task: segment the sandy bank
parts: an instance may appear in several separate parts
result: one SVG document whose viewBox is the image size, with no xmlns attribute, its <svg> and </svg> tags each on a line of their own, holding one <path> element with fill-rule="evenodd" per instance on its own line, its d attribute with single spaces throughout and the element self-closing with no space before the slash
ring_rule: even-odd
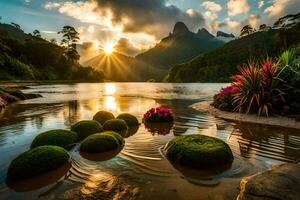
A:
<svg viewBox="0 0 300 200">
<path fill-rule="evenodd" d="M 247 114 L 233 113 L 219 110 L 210 105 L 211 102 L 202 102 L 191 105 L 191 107 L 199 111 L 204 112 L 208 112 L 217 117 L 228 120 L 238 121 L 252 123 L 270 125 L 275 126 L 279 126 L 283 127 L 300 129 L 300 121 L 296 121 L 295 119 L 291 118 L 277 116 L 275 117 L 258 117 L 257 115 L 251 114 Z"/>
</svg>

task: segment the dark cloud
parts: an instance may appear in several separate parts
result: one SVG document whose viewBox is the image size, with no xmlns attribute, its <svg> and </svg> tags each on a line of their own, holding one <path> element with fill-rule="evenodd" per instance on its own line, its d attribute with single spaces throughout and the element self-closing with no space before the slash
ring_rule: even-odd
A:
<svg viewBox="0 0 300 200">
<path fill-rule="evenodd" d="M 106 12 L 109 8 L 112 12 L 112 19 L 114 23 L 120 23 L 124 25 L 124 32 L 145 32 L 149 34 L 154 35 L 158 38 L 162 37 L 172 29 L 174 25 L 177 21 L 183 21 L 190 29 L 195 30 L 204 25 L 204 20 L 201 14 L 197 12 L 190 14 L 177 8 L 176 6 L 172 5 L 167 6 L 165 0 L 95 0 L 98 4 L 99 12 Z"/>
<path fill-rule="evenodd" d="M 121 38 L 115 46 L 116 51 L 122 54 L 128 55 L 130 56 L 134 56 L 138 54 L 139 52 L 140 54 L 140 50 L 133 46 L 133 45 L 129 40 L 125 38 Z"/>
</svg>

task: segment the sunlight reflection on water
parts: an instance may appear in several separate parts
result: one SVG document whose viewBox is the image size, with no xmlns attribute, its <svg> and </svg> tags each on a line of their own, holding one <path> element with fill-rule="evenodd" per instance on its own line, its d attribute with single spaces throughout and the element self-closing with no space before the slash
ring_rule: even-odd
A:
<svg viewBox="0 0 300 200">
<path fill-rule="evenodd" d="M 222 178 L 231 180 L 226 180 L 227 185 L 232 181 L 238 184 L 238 179 L 243 176 L 252 174 L 273 164 L 284 162 L 291 162 L 300 157 L 300 136 L 299 131 L 286 129 L 228 122 L 214 117 L 209 114 L 192 110 L 189 106 L 195 102 L 211 100 L 214 93 L 225 84 L 185 84 L 153 83 L 104 83 L 99 84 L 47 85 L 33 86 L 24 92 L 40 93 L 43 98 L 29 100 L 10 105 L 6 109 L 1 111 L 0 118 L 0 152 L 1 158 L 0 169 L 0 199 L 33 199 L 40 195 L 46 198 L 53 199 L 60 197 L 74 199 L 76 195 L 102 195 L 104 199 L 111 199 L 116 195 L 131 194 L 136 193 L 137 187 L 145 195 L 145 199 L 169 197 L 175 199 L 184 199 L 183 197 L 194 199 L 202 192 L 212 195 L 219 193 L 212 188 L 209 190 L 190 183 L 188 177 L 183 178 L 182 174 L 171 165 L 161 152 L 162 146 L 175 135 L 186 134 L 203 134 L 218 137 L 229 144 L 235 156 L 235 160 L 231 169 L 212 178 L 213 183 L 220 183 L 220 187 L 216 187 L 218 191 L 229 186 L 222 186 Z M 90 119 L 98 110 L 107 110 L 117 115 L 124 112 L 135 114 L 141 123 L 144 112 L 157 105 L 164 105 L 172 108 L 176 116 L 176 120 L 169 134 L 168 128 L 160 134 L 155 130 L 151 130 L 143 125 L 139 127 L 138 132 L 125 139 L 126 143 L 122 151 L 115 157 L 106 161 L 97 162 L 85 159 L 77 151 L 78 145 L 70 151 L 72 158 L 72 167 L 66 177 L 47 187 L 29 192 L 23 193 L 16 193 L 5 185 L 6 170 L 11 160 L 22 152 L 28 149 L 34 136 L 43 131 L 56 128 L 67 128 L 79 120 Z M 228 190 L 228 195 L 235 195 L 237 186 L 233 184 Z M 178 184 L 182 188 L 174 195 L 174 189 Z M 198 182 L 193 179 L 193 184 Z"/>
</svg>

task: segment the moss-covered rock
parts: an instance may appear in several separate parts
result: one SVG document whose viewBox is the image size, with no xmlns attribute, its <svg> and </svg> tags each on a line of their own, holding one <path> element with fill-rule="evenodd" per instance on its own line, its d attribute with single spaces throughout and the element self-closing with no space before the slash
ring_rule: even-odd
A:
<svg viewBox="0 0 300 200">
<path fill-rule="evenodd" d="M 27 151 L 21 154 L 16 158 L 12 161 L 8 169 L 7 178 L 13 180 L 18 180 L 30 178 L 40 175 L 55 169 L 65 164 L 69 160 L 69 155 L 67 151 L 60 147 L 46 145 L 48 146 L 41 146 Z"/>
<path fill-rule="evenodd" d="M 103 126 L 103 129 L 106 131 L 113 131 L 119 133 L 120 135 L 125 136 L 127 134 L 128 128 L 128 127 L 125 121 L 121 119 L 113 119 L 106 121 Z"/>
<path fill-rule="evenodd" d="M 93 133 L 98 133 L 102 132 L 103 129 L 101 124 L 97 121 L 93 120 L 84 120 L 79 122 L 78 122 L 71 126 L 71 131 L 73 131 L 77 133 L 80 140 L 84 139 L 90 135 L 95 134 Z"/>
<path fill-rule="evenodd" d="M 138 119 L 133 115 L 132 115 L 128 113 L 123 113 L 119 115 L 118 114 L 117 119 L 121 119 L 125 121 L 126 122 L 128 126 L 135 126 L 139 125 Z"/>
<path fill-rule="evenodd" d="M 52 130 L 41 133 L 34 138 L 31 145 L 31 149 L 39 146 L 48 145 L 53 145 L 65 148 L 67 149 L 72 144 L 77 142 L 78 140 L 78 134 L 72 131 L 61 129 L 54 129 L 56 130 Z"/>
<path fill-rule="evenodd" d="M 203 135 L 196 134 L 194 135 L 190 135 L 176 136 L 172 139 L 165 145 L 164 149 L 169 160 L 177 163 L 181 165 L 190 167 L 199 168 L 210 168 L 221 167 L 225 165 L 230 165 L 233 161 L 233 156 L 230 147 L 226 143 L 219 139 Z"/>
<path fill-rule="evenodd" d="M 105 111 L 100 111 L 98 112 L 94 115 L 93 120 L 94 120 L 98 121 L 102 126 L 107 120 L 113 119 L 115 118 L 113 114 L 109 112 Z"/>
<path fill-rule="evenodd" d="M 80 151 L 87 153 L 100 153 L 115 150 L 119 148 L 124 144 L 124 140 L 118 133 L 110 131 L 106 131 L 108 132 L 99 133 L 88 136 L 85 140 L 83 140 L 80 146 Z"/>
</svg>

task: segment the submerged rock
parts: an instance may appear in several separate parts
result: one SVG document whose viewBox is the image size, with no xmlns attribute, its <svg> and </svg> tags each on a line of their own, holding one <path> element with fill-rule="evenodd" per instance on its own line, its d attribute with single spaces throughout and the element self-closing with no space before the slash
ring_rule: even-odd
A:
<svg viewBox="0 0 300 200">
<path fill-rule="evenodd" d="M 80 146 L 80 151 L 87 153 L 99 153 L 116 150 L 117 149 L 123 146 L 125 141 L 124 140 L 118 133 L 110 131 L 106 131 L 108 132 L 99 133 L 88 136 L 85 140 L 83 140 Z"/>
<path fill-rule="evenodd" d="M 225 165 L 230 165 L 233 161 L 233 156 L 230 147 L 224 142 L 220 139 L 198 134 L 188 135 L 176 136 L 167 143 L 164 149 L 169 160 L 177 163 L 181 165 L 190 167 L 204 169 L 221 167 Z"/>
<path fill-rule="evenodd" d="M 138 119 L 133 115 L 132 115 L 128 113 L 123 113 L 119 115 L 118 114 L 117 119 L 121 119 L 125 121 L 128 126 L 135 126 L 139 125 Z"/>
<path fill-rule="evenodd" d="M 126 136 L 128 129 L 128 127 L 125 121 L 121 119 L 112 119 L 107 121 L 106 121 L 103 126 L 103 129 L 106 131 L 113 131 L 118 133 L 123 136 Z"/>
<path fill-rule="evenodd" d="M 0 107 L 4 107 L 5 106 L 9 103 L 12 103 L 21 100 L 23 100 L 35 98 L 42 97 L 41 95 L 37 94 L 28 94 L 24 93 L 20 90 L 16 89 L 6 89 L 0 88 Z"/>
<path fill-rule="evenodd" d="M 71 126 L 71 131 L 73 131 L 77 133 L 80 140 L 84 139 L 90 135 L 97 133 L 103 132 L 102 131 L 103 129 L 101 124 L 97 121 L 93 120 L 85 120 L 78 122 Z"/>
<path fill-rule="evenodd" d="M 98 121 L 102 126 L 107 120 L 113 119 L 115 118 L 113 114 L 109 112 L 105 111 L 100 111 L 98 112 L 94 115 L 93 120 L 94 120 Z"/>
<path fill-rule="evenodd" d="M 31 145 L 31 149 L 32 149 L 39 146 L 48 145 L 53 145 L 61 147 L 67 149 L 71 146 L 70 145 L 75 143 L 79 140 L 78 139 L 77 133 L 76 133 L 72 131 L 61 129 L 54 129 L 56 130 L 52 130 L 41 133 L 35 137 Z"/>
<path fill-rule="evenodd" d="M 69 155 L 67 151 L 60 147 L 54 146 L 42 146 L 29 150 L 21 154 L 16 158 L 12 161 L 8 169 L 7 178 L 13 180 L 18 180 L 30 178 L 40 175 L 55 169 L 65 164 L 69 160 Z"/>
<path fill-rule="evenodd" d="M 287 164 L 278 165 L 269 170 L 256 174 L 252 176 L 243 178 L 240 184 L 240 193 L 237 199 L 240 200 L 261 200 L 265 199 L 288 200 L 292 200 L 299 199 L 300 195 L 300 163 L 298 164 L 289 163 Z"/>
</svg>

